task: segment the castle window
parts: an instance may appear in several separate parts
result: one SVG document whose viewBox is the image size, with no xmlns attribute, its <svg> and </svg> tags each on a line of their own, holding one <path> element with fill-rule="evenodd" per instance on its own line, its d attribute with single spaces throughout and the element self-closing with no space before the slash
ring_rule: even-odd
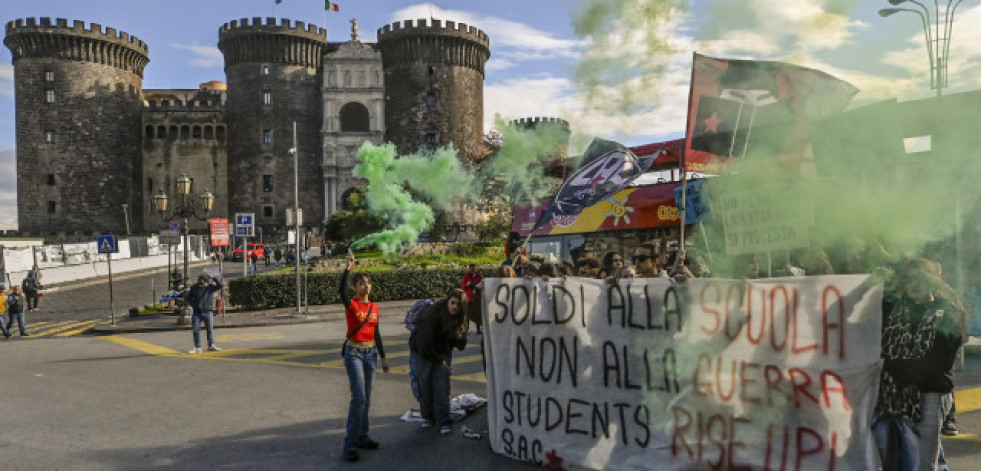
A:
<svg viewBox="0 0 981 471">
<path fill-rule="evenodd" d="M 204 138 L 208 140 L 213 140 L 214 138 L 214 128 L 211 126 L 205 126 L 204 129 Z"/>
<path fill-rule="evenodd" d="M 145 138 L 153 138 L 154 136 L 154 127 L 151 125 L 147 125 L 145 128 Z"/>
<path fill-rule="evenodd" d="M 186 125 L 182 125 L 180 129 L 180 139 L 188 139 L 190 136 L 190 126 Z"/>
<path fill-rule="evenodd" d="M 153 192 L 153 179 L 154 178 L 150 177 L 148 179 L 148 193 L 152 194 Z"/>
<path fill-rule="evenodd" d="M 430 145 L 436 145 L 437 141 L 437 137 L 436 133 L 428 133 L 424 136 L 424 140 L 425 144 Z"/>
<path fill-rule="evenodd" d="M 45 99 L 46 103 L 50 104 L 55 103 L 55 94 L 54 90 L 46 90 L 45 95 Z"/>
<path fill-rule="evenodd" d="M 50 143 L 54 143 L 56 139 L 56 135 L 55 131 L 54 131 L 49 130 L 44 132 L 45 140 L 45 142 Z"/>
<path fill-rule="evenodd" d="M 55 78 L 55 73 L 52 71 L 46 71 L 44 74 L 45 81 L 48 82 L 54 82 Z"/>
<path fill-rule="evenodd" d="M 266 76 L 270 75 L 270 66 L 268 65 L 262 65 L 261 68 L 261 74 Z"/>
<path fill-rule="evenodd" d="M 179 134 L 177 125 L 171 125 L 168 132 L 167 137 L 170 139 L 177 139 Z"/>
<path fill-rule="evenodd" d="M 161 139 L 165 138 L 167 134 L 166 131 L 166 126 L 160 124 L 157 128 L 157 133 L 156 138 Z M 149 136 L 147 137 L 151 137 L 153 136 Z"/>
<path fill-rule="evenodd" d="M 219 141 L 224 141 L 225 139 L 225 127 L 223 126 L 217 126 L 216 129 L 216 139 Z"/>
<path fill-rule="evenodd" d="M 272 144 L 273 142 L 273 134 L 272 130 L 263 130 L 262 133 L 262 143 L 265 144 Z"/>
<path fill-rule="evenodd" d="M 262 101 L 263 105 L 271 105 L 272 103 L 272 96 L 270 91 L 263 91 L 262 97 Z"/>
<path fill-rule="evenodd" d="M 360 103 L 352 102 L 344 105 L 340 110 L 341 132 L 370 132 L 369 117 L 369 113 L 366 107 Z"/>
<path fill-rule="evenodd" d="M 47 177 L 47 184 L 50 186 L 55 186 L 56 184 L 56 179 L 54 174 L 48 174 Z"/>
<path fill-rule="evenodd" d="M 273 175 L 263 175 L 262 180 L 263 192 L 273 192 Z"/>
<path fill-rule="evenodd" d="M 56 214 L 56 202 L 52 201 L 48 201 L 47 204 L 47 210 L 48 214 Z"/>
<path fill-rule="evenodd" d="M 431 93 L 430 93 L 426 95 L 426 105 L 430 108 L 435 108 L 436 104 L 436 98 L 435 94 Z"/>
<path fill-rule="evenodd" d="M 430 76 L 435 75 L 435 67 L 429 65 L 428 72 Z"/>
<path fill-rule="evenodd" d="M 192 129 L 192 138 L 197 140 L 201 139 L 202 135 L 202 131 L 201 126 L 197 125 L 194 125 Z"/>
<path fill-rule="evenodd" d="M 263 212 L 263 217 L 266 218 L 273 218 L 274 216 L 274 207 L 273 205 L 269 205 L 267 204 L 262 206 Z"/>
</svg>

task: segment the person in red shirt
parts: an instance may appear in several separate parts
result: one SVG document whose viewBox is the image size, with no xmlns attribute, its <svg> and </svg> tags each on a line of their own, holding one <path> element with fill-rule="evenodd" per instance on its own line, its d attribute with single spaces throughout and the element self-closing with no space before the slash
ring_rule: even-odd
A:
<svg viewBox="0 0 981 471">
<path fill-rule="evenodd" d="M 476 268 L 476 264 L 470 264 L 468 271 L 464 276 L 461 283 L 461 288 L 464 292 L 468 303 L 467 310 L 467 318 L 476 325 L 478 334 L 482 334 L 482 315 L 480 307 L 480 291 L 484 277 Z"/>
<path fill-rule="evenodd" d="M 347 263 L 339 284 L 340 298 L 344 306 L 347 326 L 347 338 L 343 348 L 344 364 L 349 378 L 351 397 L 343 446 L 343 459 L 351 462 L 359 460 L 359 449 L 376 450 L 380 444 L 370 438 L 368 418 L 372 386 L 377 366 L 377 358 L 381 357 L 383 372 L 388 373 L 389 369 L 379 328 L 379 307 L 369 299 L 372 286 L 370 278 L 366 274 L 360 273 L 354 275 L 350 281 L 355 293 L 355 299 L 349 298 L 347 292 L 347 281 L 355 260 L 354 254 L 349 252 Z"/>
</svg>

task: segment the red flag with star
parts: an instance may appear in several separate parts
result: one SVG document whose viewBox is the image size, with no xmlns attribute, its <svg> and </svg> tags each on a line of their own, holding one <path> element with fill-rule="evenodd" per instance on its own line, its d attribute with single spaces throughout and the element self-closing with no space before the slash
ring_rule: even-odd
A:
<svg viewBox="0 0 981 471">
<path fill-rule="evenodd" d="M 684 158 L 686 171 L 717 173 L 725 170 L 734 158 L 762 156 L 780 161 L 797 161 L 803 156 L 805 147 L 809 144 L 808 120 L 842 112 L 858 90 L 848 83 L 817 70 L 779 62 L 711 58 L 697 54 L 694 55 Z"/>
</svg>

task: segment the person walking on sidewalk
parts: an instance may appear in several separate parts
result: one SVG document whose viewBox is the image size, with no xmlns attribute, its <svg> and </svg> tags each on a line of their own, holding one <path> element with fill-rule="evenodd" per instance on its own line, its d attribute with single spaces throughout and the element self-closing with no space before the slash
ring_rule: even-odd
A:
<svg viewBox="0 0 981 471">
<path fill-rule="evenodd" d="M 213 294 L 223 288 L 220 277 L 216 276 L 213 277 L 207 273 L 202 273 L 198 278 L 198 282 L 191 286 L 187 295 L 187 303 L 193 310 L 192 319 L 192 327 L 194 347 L 189 353 L 194 354 L 202 352 L 200 338 L 201 323 L 205 321 L 208 346 L 208 351 L 218 351 L 222 350 L 214 343 L 214 321 Z"/>
<path fill-rule="evenodd" d="M 10 335 L 9 331 L 6 326 L 3 322 L 3 314 L 7 312 L 7 299 L 6 288 L 4 284 L 0 284 L 0 330 L 6 339 L 9 339 Z"/>
<path fill-rule="evenodd" d="M 15 319 L 18 324 L 20 335 L 25 337 L 30 335 L 26 330 L 26 324 L 24 316 L 24 312 L 26 304 L 26 300 L 24 296 L 21 292 L 21 287 L 15 284 L 12 289 L 12 293 L 6 298 L 6 308 L 8 316 L 8 320 L 4 330 L 4 335 L 9 336 L 10 329 Z"/>
<path fill-rule="evenodd" d="M 373 382 L 377 365 L 377 357 L 381 358 L 383 372 L 388 373 L 389 368 L 379 327 L 379 307 L 369 299 L 372 286 L 370 278 L 364 273 L 355 274 L 350 281 L 356 295 L 354 299 L 349 299 L 347 291 L 347 281 L 355 260 L 354 254 L 349 252 L 346 266 L 339 284 L 339 294 L 345 309 L 347 328 L 347 336 L 342 348 L 345 369 L 348 375 L 351 397 L 346 426 L 346 433 L 343 443 L 343 457 L 345 461 L 353 462 L 359 459 L 358 449 L 376 450 L 380 444 L 369 437 L 369 409 Z"/>
<path fill-rule="evenodd" d="M 23 291 L 27 301 L 27 310 L 32 311 L 38 308 L 38 304 L 40 296 L 39 291 L 43 288 L 41 282 L 41 273 L 37 264 L 34 264 L 31 270 L 28 271 L 22 283 Z"/>
<path fill-rule="evenodd" d="M 409 345 L 412 352 L 416 357 L 420 408 L 420 414 L 424 420 L 422 428 L 438 426 L 442 435 L 452 433 L 452 422 L 449 403 L 451 366 L 453 347 L 463 351 L 467 342 L 466 296 L 462 289 L 452 288 L 446 297 L 432 305 L 427 313 L 420 315 L 420 319 L 416 321 L 416 328 L 410 336 Z"/>
</svg>

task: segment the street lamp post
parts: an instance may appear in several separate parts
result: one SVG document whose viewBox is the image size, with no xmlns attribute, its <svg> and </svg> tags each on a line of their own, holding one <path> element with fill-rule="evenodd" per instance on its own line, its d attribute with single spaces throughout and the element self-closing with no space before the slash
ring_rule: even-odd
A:
<svg viewBox="0 0 981 471">
<path fill-rule="evenodd" d="M 167 214 L 168 204 L 168 198 L 163 189 L 153 198 L 154 207 L 160 215 L 162 220 L 177 218 L 183 219 L 184 260 L 183 275 L 182 299 L 186 299 L 189 256 L 189 233 L 188 220 L 191 216 L 199 220 L 206 220 L 212 209 L 215 197 L 206 189 L 204 193 L 197 196 L 199 206 L 195 206 L 193 201 L 190 197 L 193 182 L 183 173 L 177 180 L 177 192 L 180 196 L 180 201 L 174 209 L 172 214 Z M 181 325 L 186 324 L 186 311 L 182 308 L 179 314 L 177 323 Z"/>
<path fill-rule="evenodd" d="M 947 86 L 947 74 L 954 17 L 957 8 L 963 0 L 948 0 L 943 8 L 942 23 L 940 5 L 937 0 L 933 0 L 933 13 L 921 0 L 888 0 L 891 5 L 899 5 L 909 2 L 915 4 L 918 8 L 888 8 L 880 9 L 878 13 L 882 17 L 887 17 L 899 12 L 911 12 L 920 16 L 925 38 L 930 68 L 930 76 L 931 88 L 935 89 L 937 98 L 942 97 L 942 88 Z M 954 217 L 955 233 L 955 249 L 956 253 L 955 270 L 957 281 L 957 292 L 963 295 L 965 286 L 962 252 L 960 195 L 955 193 Z M 943 27 L 941 32 L 941 23 Z"/>
<path fill-rule="evenodd" d="M 932 15 L 930 8 L 919 0 L 888 0 L 891 5 L 898 5 L 909 2 L 915 4 L 918 8 L 888 8 L 880 9 L 878 13 L 882 17 L 887 17 L 900 12 L 909 12 L 917 14 L 920 18 L 924 32 L 930 68 L 930 75 L 931 89 L 935 89 L 938 97 L 942 96 L 942 88 L 947 86 L 947 70 L 949 62 L 949 54 L 954 15 L 958 6 L 964 0 L 948 0 L 943 11 L 942 23 L 938 0 L 933 0 L 933 10 Z M 943 27 L 941 32 L 941 23 Z"/>
</svg>

